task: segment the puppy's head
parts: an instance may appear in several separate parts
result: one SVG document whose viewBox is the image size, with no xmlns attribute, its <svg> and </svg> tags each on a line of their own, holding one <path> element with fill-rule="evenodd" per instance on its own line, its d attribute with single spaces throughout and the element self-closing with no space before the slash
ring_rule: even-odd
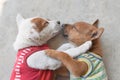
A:
<svg viewBox="0 0 120 80">
<path fill-rule="evenodd" d="M 102 34 L 104 30 L 104 28 L 99 28 L 97 27 L 98 21 L 97 19 L 92 25 L 85 22 L 77 22 L 73 24 L 66 24 L 62 25 L 63 27 L 64 32 L 64 36 L 67 36 L 69 40 L 70 41 L 76 44 L 76 45 L 80 45 L 85 42 L 89 40 L 95 40 L 99 38 Z"/>
<path fill-rule="evenodd" d="M 41 45 L 45 43 L 51 38 L 55 36 L 61 29 L 62 27 L 60 25 L 60 21 L 54 21 L 45 19 L 38 17 L 31 18 L 25 19 L 20 15 L 17 15 L 16 19 L 18 28 L 18 34 L 17 36 L 16 43 L 19 42 L 29 44 L 31 44 L 31 46 L 37 45 Z M 20 39 L 22 41 L 17 41 Z"/>
</svg>

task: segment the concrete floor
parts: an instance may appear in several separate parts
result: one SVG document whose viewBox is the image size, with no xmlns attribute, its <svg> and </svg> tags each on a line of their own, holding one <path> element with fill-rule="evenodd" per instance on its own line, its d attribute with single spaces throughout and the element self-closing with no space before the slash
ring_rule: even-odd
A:
<svg viewBox="0 0 120 80">
<path fill-rule="evenodd" d="M 78 21 L 85 21 L 91 23 L 95 21 L 96 19 L 100 19 L 100 26 L 105 28 L 105 31 L 102 37 L 102 43 L 104 54 L 104 60 L 107 70 L 107 72 L 109 76 L 109 80 L 119 80 L 120 78 L 120 25 L 120 0 L 10 0 L 4 1 L 6 0 L 0 0 L 0 80 L 9 80 L 10 74 L 12 69 L 16 54 L 14 53 L 16 53 L 13 48 L 12 45 L 14 41 L 16 36 L 17 30 L 15 19 L 17 13 L 21 13 L 25 18 L 37 16 L 39 16 L 47 18 L 60 20 L 65 23 L 72 23 Z M 51 40 L 50 44 L 53 48 L 57 48 L 60 45 L 65 42 L 65 41 L 60 34 L 59 36 L 54 39 Z M 51 43 L 57 44 L 55 45 L 51 45 Z"/>
</svg>

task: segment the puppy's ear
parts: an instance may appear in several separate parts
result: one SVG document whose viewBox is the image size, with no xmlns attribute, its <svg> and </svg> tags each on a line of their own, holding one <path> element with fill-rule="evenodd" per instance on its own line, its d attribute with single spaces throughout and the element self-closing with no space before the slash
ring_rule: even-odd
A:
<svg viewBox="0 0 120 80">
<path fill-rule="evenodd" d="M 97 27 L 98 28 L 99 19 L 97 19 L 93 24 L 93 26 Z"/>
<path fill-rule="evenodd" d="M 25 20 L 24 19 L 20 14 L 17 14 L 16 19 L 17 25 L 20 25 L 21 22 Z"/>
<path fill-rule="evenodd" d="M 94 40 L 100 38 L 103 32 L 104 32 L 104 28 L 98 28 L 97 31 L 94 31 L 91 36 L 91 40 Z"/>
</svg>

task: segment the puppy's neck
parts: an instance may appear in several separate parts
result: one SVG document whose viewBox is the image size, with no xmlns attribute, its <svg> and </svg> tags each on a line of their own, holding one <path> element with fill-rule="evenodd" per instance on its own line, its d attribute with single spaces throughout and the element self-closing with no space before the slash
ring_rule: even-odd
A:
<svg viewBox="0 0 120 80">
<path fill-rule="evenodd" d="M 100 41 L 101 40 L 97 39 L 93 41 L 93 44 L 90 50 L 88 50 L 102 57 L 103 53 L 102 55 L 102 51 Z"/>
<path fill-rule="evenodd" d="M 15 47 L 13 48 L 17 51 L 20 49 L 32 46 L 41 46 L 43 44 L 37 44 L 31 41 L 32 40 L 25 39 L 22 37 L 18 37 L 20 38 L 17 38 L 13 46 Z"/>
</svg>

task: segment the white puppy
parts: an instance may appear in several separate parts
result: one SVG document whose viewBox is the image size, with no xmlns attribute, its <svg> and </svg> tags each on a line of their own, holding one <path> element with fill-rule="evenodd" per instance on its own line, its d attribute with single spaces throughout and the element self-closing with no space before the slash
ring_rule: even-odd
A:
<svg viewBox="0 0 120 80">
<path fill-rule="evenodd" d="M 24 48 L 32 46 L 42 46 L 42 45 L 47 43 L 47 41 L 53 37 L 60 31 L 62 27 L 60 26 L 60 22 L 58 21 L 51 21 L 41 18 L 37 17 L 25 19 L 20 15 L 19 14 L 16 18 L 18 29 L 18 34 L 15 42 L 14 45 L 15 50 L 17 50 L 17 51 Z M 26 62 L 29 67 L 37 69 L 43 69 L 43 70 L 47 69 L 54 70 L 60 67 L 61 66 L 61 62 L 55 59 L 53 59 L 47 56 L 46 55 L 44 50 L 41 50 L 33 53 L 28 57 Z M 82 53 L 86 52 L 91 46 L 92 45 L 91 41 L 89 41 L 87 42 L 82 45 L 78 47 L 76 47 L 73 45 L 69 43 L 64 44 L 59 48 L 57 50 L 65 52 L 71 56 L 71 57 L 75 57 L 81 54 Z"/>
</svg>

